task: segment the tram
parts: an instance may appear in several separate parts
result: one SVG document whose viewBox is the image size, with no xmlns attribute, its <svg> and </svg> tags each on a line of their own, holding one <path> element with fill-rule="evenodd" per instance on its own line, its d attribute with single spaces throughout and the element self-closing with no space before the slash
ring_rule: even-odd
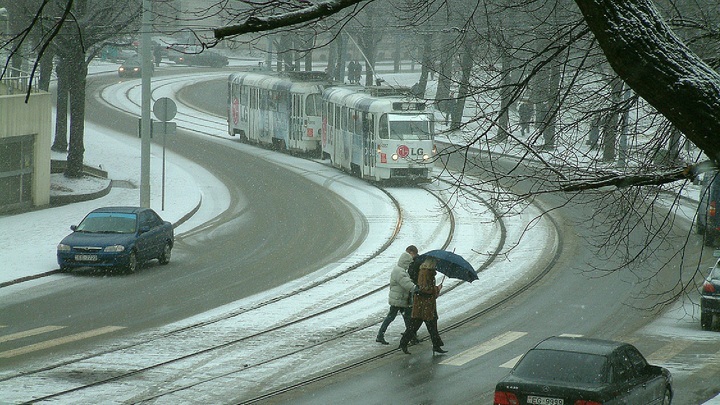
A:
<svg viewBox="0 0 720 405">
<path fill-rule="evenodd" d="M 323 158 L 329 158 L 334 166 L 342 169 L 362 178 L 374 181 L 397 180 L 415 182 L 429 181 L 431 163 L 436 152 L 434 141 L 434 115 L 426 109 L 426 102 L 407 96 L 410 89 L 383 87 L 336 86 L 324 88 L 323 95 L 321 144 Z"/>
<path fill-rule="evenodd" d="M 228 133 L 232 136 L 239 135 L 242 140 L 283 151 L 320 156 L 320 138 L 319 133 L 321 129 L 322 91 L 330 84 L 324 71 L 278 73 L 266 72 L 241 72 L 230 74 L 228 81 Z"/>
</svg>

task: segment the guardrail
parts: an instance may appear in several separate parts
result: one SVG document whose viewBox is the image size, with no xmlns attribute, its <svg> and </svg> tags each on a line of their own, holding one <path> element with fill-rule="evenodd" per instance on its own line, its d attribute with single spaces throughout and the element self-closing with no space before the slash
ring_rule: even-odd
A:
<svg viewBox="0 0 720 405">
<path fill-rule="evenodd" d="M 0 95 L 8 95 L 23 94 L 29 92 L 39 92 L 38 81 L 38 77 L 36 76 L 31 79 L 31 74 L 15 68 L 9 67 L 4 73 L 0 79 Z"/>
</svg>

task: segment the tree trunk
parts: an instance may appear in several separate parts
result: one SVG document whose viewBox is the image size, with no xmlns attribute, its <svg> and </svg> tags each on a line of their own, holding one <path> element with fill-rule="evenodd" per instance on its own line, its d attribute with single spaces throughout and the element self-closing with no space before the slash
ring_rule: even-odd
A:
<svg viewBox="0 0 720 405">
<path fill-rule="evenodd" d="M 41 90 L 45 91 L 49 91 L 49 86 L 52 78 L 53 64 L 54 52 L 49 48 L 40 60 L 39 65 L 39 81 L 38 85 Z"/>
<path fill-rule="evenodd" d="M 451 129 L 454 130 L 460 129 L 462 122 L 462 118 L 467 97 L 470 96 L 470 81 L 474 60 L 473 55 L 474 47 L 467 41 L 463 43 L 463 51 L 461 55 L 460 65 L 461 69 L 461 77 L 458 90 L 457 100 L 452 104 L 451 113 Z"/>
<path fill-rule="evenodd" d="M 509 130 L 509 110 L 512 99 L 513 91 L 511 85 L 512 76 L 511 73 L 513 69 L 510 56 L 505 49 L 497 49 L 501 54 L 501 60 L 502 64 L 501 68 L 501 72 L 503 72 L 499 91 L 501 101 L 498 120 L 498 128 L 496 136 L 496 140 L 500 141 L 504 141 L 508 138 Z"/>
<path fill-rule="evenodd" d="M 67 127 L 68 101 L 68 85 L 69 81 L 67 63 L 64 59 L 61 58 L 56 68 L 56 72 L 58 77 L 56 91 L 57 93 L 56 108 L 55 135 L 53 144 L 51 148 L 53 151 L 64 152 L 68 152 Z"/>
<path fill-rule="evenodd" d="M 82 58 L 73 61 L 74 74 L 70 75 L 70 128 L 69 147 L 65 177 L 78 178 L 83 176 L 84 143 L 85 91 L 86 84 L 87 66 Z"/>
<path fill-rule="evenodd" d="M 616 157 L 616 151 L 621 112 L 618 107 L 622 104 L 624 83 L 618 77 L 611 81 L 610 107 L 604 122 L 602 137 L 603 157 L 603 161 L 608 162 L 613 162 Z"/>
<path fill-rule="evenodd" d="M 417 97 L 424 98 L 427 88 L 428 77 L 430 69 L 433 69 L 432 62 L 432 34 L 427 34 L 423 36 L 423 45 L 421 59 L 422 61 L 420 78 L 414 93 Z"/>
</svg>

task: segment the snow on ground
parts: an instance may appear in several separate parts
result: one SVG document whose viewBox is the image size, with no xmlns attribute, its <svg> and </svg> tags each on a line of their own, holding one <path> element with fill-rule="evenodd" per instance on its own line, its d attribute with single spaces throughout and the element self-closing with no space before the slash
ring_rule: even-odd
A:
<svg viewBox="0 0 720 405">
<path fill-rule="evenodd" d="M 94 200 L 29 212 L 19 215 L 0 216 L 0 228 L 13 231 L 0 233 L 0 261 L 4 264 L 0 275 L 0 283 L 50 271 L 57 268 L 55 253 L 56 244 L 69 232 L 69 225 L 78 223 L 88 211 L 98 206 L 139 204 L 139 188 L 125 188 L 131 185 L 139 187 L 140 167 L 139 156 L 140 140 L 124 136 L 94 124 L 87 124 L 85 163 L 105 169 L 116 184 L 108 195 Z M 228 192 L 221 183 L 199 165 L 169 152 L 166 158 L 166 183 L 163 202 L 160 175 L 151 176 L 151 206 L 164 218 L 174 223 L 183 221 L 175 233 L 182 233 L 198 226 L 216 216 L 228 206 Z M 647 334 L 717 341 L 716 332 L 700 332 L 692 303 L 682 302 L 668 309 L 665 314 L 643 330 Z M 463 290 L 482 288 L 480 296 L 491 295 L 496 287 L 519 276 L 515 272 L 524 270 L 514 264 L 536 260 L 538 252 L 517 250 L 513 265 L 483 274 L 483 282 L 461 285 L 457 292 L 458 297 L 464 297 Z M 233 310 L 298 287 L 319 274 L 330 274 L 339 263 L 320 270 L 315 274 L 239 302 L 228 305 L 185 321 L 189 323 L 205 318 L 214 318 Z M 71 181 L 59 175 L 53 175 L 53 193 L 84 193 L 105 187 L 107 180 Z M 303 167 L 316 163 L 258 150 L 261 154 L 321 182 L 334 175 Z M 334 188 L 349 201 L 367 201 L 368 189 L 361 182 L 351 178 L 345 181 L 332 182 Z M 337 354 L 352 357 L 356 353 L 355 346 L 364 351 L 371 331 L 348 340 Z M 389 218 L 388 208 L 382 204 L 371 204 L 358 210 L 368 217 Z M 63 275 L 53 275 L 14 286 L 4 287 L 0 292 L 0 297 L 10 292 L 48 282 Z M 357 312 L 348 317 L 350 323 L 378 316 L 378 305 L 369 305 L 366 312 Z M 163 164 L 160 148 L 153 146 L 151 162 L 151 173 L 161 173 Z M 354 261 L 374 253 L 377 246 L 365 243 L 348 261 Z M 471 244 L 476 236 L 478 228 L 471 225 L 466 229 L 458 229 Z M 95 72 L 115 69 L 116 64 L 98 63 L 92 65 Z M 443 300 L 450 307 L 462 312 L 464 298 L 457 301 Z M 406 77 L 395 75 L 395 80 L 405 83 L 418 75 L 414 73 Z M 399 252 L 392 252 L 386 260 L 388 271 Z M 407 238 L 407 244 L 418 242 L 414 231 Z M 533 232 L 546 233 L 547 229 L 540 225 Z M 470 257 L 471 262 L 477 263 L 483 259 L 479 256 Z M 199 207 L 198 211 L 188 219 L 187 214 Z M 461 215 L 477 217 L 478 213 L 466 213 Z M 519 222 L 513 231 L 518 231 L 522 223 L 518 217 Z M 474 226 L 482 222 L 487 223 L 487 219 L 478 219 Z M 720 397 L 707 403 L 720 403 Z M 456 316 L 448 308 L 448 317 Z M 61 159 L 65 158 L 56 154 L 52 158 Z M 462 252 L 470 249 L 460 246 Z M 696 196 L 696 189 L 689 192 Z M 419 212 L 426 207 L 418 207 Z"/>
</svg>

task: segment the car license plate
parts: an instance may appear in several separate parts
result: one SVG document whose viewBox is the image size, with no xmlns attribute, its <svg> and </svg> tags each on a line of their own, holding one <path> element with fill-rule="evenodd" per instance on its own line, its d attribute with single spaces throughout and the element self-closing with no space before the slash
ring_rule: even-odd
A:
<svg viewBox="0 0 720 405">
<path fill-rule="evenodd" d="M 527 396 L 527 404 L 542 405 L 563 405 L 565 401 L 561 398 L 537 397 L 539 396 Z"/>
<path fill-rule="evenodd" d="M 77 254 L 79 255 L 75 255 L 75 260 L 78 261 L 96 261 L 98 260 L 98 256 L 97 255 L 81 254 Z"/>
</svg>

